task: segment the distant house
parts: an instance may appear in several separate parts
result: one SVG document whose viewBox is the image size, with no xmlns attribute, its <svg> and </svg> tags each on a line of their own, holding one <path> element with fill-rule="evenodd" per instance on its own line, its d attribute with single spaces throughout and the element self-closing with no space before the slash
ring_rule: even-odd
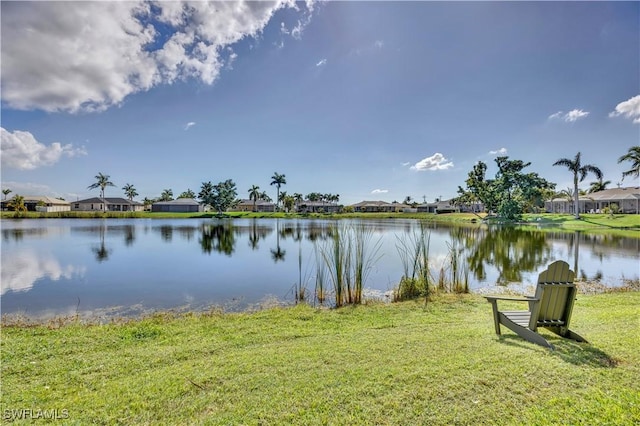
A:
<svg viewBox="0 0 640 426">
<path fill-rule="evenodd" d="M 255 212 L 275 212 L 277 206 L 273 203 L 262 200 L 255 200 Z M 254 211 L 254 201 L 249 199 L 241 199 L 230 211 L 245 211 L 250 212 Z"/>
<path fill-rule="evenodd" d="M 54 212 L 71 211 L 71 205 L 69 202 L 55 198 L 46 196 L 24 196 L 24 204 L 28 211 L 49 212 Z M 2 210 L 6 210 L 8 205 L 12 201 L 9 199 L 2 202 Z"/>
<path fill-rule="evenodd" d="M 335 203 L 331 203 L 322 201 L 313 201 L 305 200 L 298 203 L 297 208 L 297 213 L 336 213 L 341 210 L 341 206 Z"/>
<path fill-rule="evenodd" d="M 203 212 L 205 207 L 192 198 L 179 198 L 171 201 L 166 201 L 156 202 L 152 204 L 151 211 L 154 212 Z"/>
<path fill-rule="evenodd" d="M 71 211 L 121 211 L 123 212 L 128 211 L 144 211 L 144 206 L 142 203 L 122 198 L 104 198 L 94 197 L 89 199 L 79 200 L 71 203 Z"/>
<path fill-rule="evenodd" d="M 417 206 L 416 208 L 418 213 L 436 213 L 436 211 L 438 203 L 434 202 L 432 203 L 424 203 Z"/>
<path fill-rule="evenodd" d="M 429 203 L 425 203 L 417 206 L 417 212 L 434 213 L 450 213 L 464 211 L 468 212 L 473 211 L 477 212 L 482 211 L 482 204 L 476 203 L 469 205 L 461 205 L 459 206 L 454 203 L 454 199 L 450 199 Z"/>
<path fill-rule="evenodd" d="M 617 204 L 619 213 L 640 214 L 640 187 L 625 187 L 623 188 L 614 188 L 587 194 L 579 197 L 579 213 L 599 213 L 613 204 Z M 556 213 L 567 213 L 574 214 L 574 201 L 563 198 L 557 198 L 552 200 L 545 202 L 545 208 L 547 212 Z"/>
<path fill-rule="evenodd" d="M 408 212 L 412 211 L 412 207 L 406 204 L 400 203 L 391 203 L 383 201 L 362 201 L 351 206 L 355 212 L 388 212 Z"/>
</svg>

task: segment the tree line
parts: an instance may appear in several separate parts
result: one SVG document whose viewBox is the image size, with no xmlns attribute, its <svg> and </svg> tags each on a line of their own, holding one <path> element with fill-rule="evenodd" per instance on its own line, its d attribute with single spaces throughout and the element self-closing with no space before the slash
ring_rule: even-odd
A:
<svg viewBox="0 0 640 426">
<path fill-rule="evenodd" d="M 583 164 L 580 151 L 574 158 L 561 158 L 554 162 L 552 166 L 561 166 L 566 167 L 573 177 L 573 188 L 569 188 L 558 193 L 554 192 L 556 185 L 539 176 L 537 173 L 523 171 L 532 163 L 519 160 L 511 160 L 506 156 L 501 156 L 494 159 L 499 169 L 493 179 L 486 177 L 487 166 L 484 162 L 480 161 L 474 165 L 465 182 L 466 187 L 458 187 L 457 203 L 468 204 L 481 202 L 489 213 L 508 220 L 518 220 L 524 212 L 534 211 L 544 205 L 544 201 L 558 195 L 570 196 L 574 204 L 574 216 L 579 219 L 579 201 L 580 191 L 577 185 L 592 173 L 598 180 L 590 184 L 592 192 L 604 190 L 611 181 L 603 181 L 603 173 L 597 166 L 590 164 Z M 630 169 L 622 173 L 622 179 L 629 176 L 639 177 L 640 173 L 640 146 L 633 146 L 622 156 L 618 160 L 618 164 L 628 160 L 632 165 Z"/>
<path fill-rule="evenodd" d="M 597 166 L 590 164 L 583 164 L 580 151 L 574 158 L 562 158 L 555 161 L 552 166 L 565 166 L 573 176 L 573 187 L 555 193 L 556 184 L 550 182 L 533 172 L 524 171 L 532 163 L 519 160 L 513 160 L 506 156 L 500 156 L 495 159 L 498 169 L 494 178 L 486 177 L 487 164 L 481 161 L 477 162 L 469 173 L 464 187 L 458 186 L 458 196 L 453 200 L 458 204 L 482 203 L 486 211 L 508 220 L 518 220 L 524 212 L 532 211 L 543 206 L 545 200 L 559 195 L 573 200 L 575 218 L 579 218 L 579 197 L 581 193 L 577 185 L 592 173 L 598 180 L 591 183 L 590 192 L 603 191 L 611 181 L 604 181 L 602 172 Z M 197 196 L 191 188 L 181 193 L 178 198 L 198 198 L 202 203 L 209 204 L 220 213 L 239 203 L 236 184 L 231 178 L 214 185 L 211 181 L 203 182 Z M 304 196 L 300 193 L 288 194 L 280 188 L 287 183 L 285 175 L 275 172 L 271 177 L 270 185 L 276 187 L 276 208 L 288 211 L 305 201 L 316 202 L 339 203 L 339 194 L 312 192 Z M 622 179 L 629 176 L 640 177 L 640 146 L 633 146 L 618 159 L 618 163 L 627 162 L 631 163 L 630 168 L 622 173 Z M 87 189 L 100 189 L 100 196 L 104 199 L 106 187 L 115 187 L 109 176 L 100 172 L 95 177 L 95 181 Z M 257 201 L 273 201 L 265 191 L 261 191 L 259 185 L 253 185 L 247 191 L 255 212 Z M 152 199 L 145 197 L 143 204 L 148 205 L 158 201 L 170 201 L 174 199 L 172 189 L 164 189 L 158 198 Z M 24 198 L 17 193 L 7 205 L 17 212 L 25 211 Z M 121 189 L 130 201 L 139 194 L 133 184 L 126 183 Z M 7 188 L 2 190 L 5 201 L 12 190 Z M 411 196 L 404 199 L 406 204 L 411 203 Z"/>
</svg>

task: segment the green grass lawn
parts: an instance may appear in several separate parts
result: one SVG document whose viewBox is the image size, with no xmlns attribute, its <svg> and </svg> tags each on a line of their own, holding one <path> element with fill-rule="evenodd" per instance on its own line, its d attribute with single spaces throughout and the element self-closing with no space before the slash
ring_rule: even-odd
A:
<svg viewBox="0 0 640 426">
<path fill-rule="evenodd" d="M 192 314 L 183 316 L 159 315 L 142 320 L 99 325 L 65 324 L 3 326 L 1 352 L 2 392 L 1 399 L 4 418 L 13 409 L 68 410 L 64 424 L 245 424 L 252 425 L 375 424 L 388 425 L 515 424 L 585 424 L 628 425 L 640 423 L 640 292 L 580 295 L 575 305 L 572 328 L 591 343 L 575 343 L 542 331 L 557 348 L 554 352 L 524 341 L 506 329 L 501 339 L 494 335 L 490 306 L 480 295 L 443 295 L 426 305 L 416 302 L 322 310 L 306 306 L 247 313 Z"/>
</svg>

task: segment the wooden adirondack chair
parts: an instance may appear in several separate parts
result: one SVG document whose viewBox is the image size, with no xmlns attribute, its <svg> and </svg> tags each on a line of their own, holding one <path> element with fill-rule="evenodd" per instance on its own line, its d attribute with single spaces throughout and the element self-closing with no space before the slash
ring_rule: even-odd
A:
<svg viewBox="0 0 640 426">
<path fill-rule="evenodd" d="M 553 345 L 537 332 L 538 327 L 543 327 L 563 337 L 582 342 L 587 342 L 584 338 L 573 332 L 569 328 L 573 306 L 576 295 L 576 288 L 573 282 L 575 274 L 564 261 L 557 261 L 550 264 L 548 268 L 539 275 L 535 296 L 522 298 L 518 297 L 484 296 L 492 304 L 496 335 L 501 335 L 500 324 L 504 325 L 528 341 L 553 349 Z M 521 301 L 528 302 L 529 307 L 528 311 L 499 311 L 497 300 Z"/>
</svg>

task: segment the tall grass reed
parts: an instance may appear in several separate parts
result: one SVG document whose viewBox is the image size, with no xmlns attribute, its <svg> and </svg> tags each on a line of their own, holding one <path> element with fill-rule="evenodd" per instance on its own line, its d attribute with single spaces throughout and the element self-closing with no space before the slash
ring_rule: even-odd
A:
<svg viewBox="0 0 640 426">
<path fill-rule="evenodd" d="M 424 297 L 426 304 L 430 295 L 431 276 L 429 264 L 429 255 L 430 235 L 425 226 L 424 222 L 420 222 L 420 226 L 419 230 L 402 236 L 396 236 L 396 247 L 400 257 L 403 268 L 403 274 L 398 285 L 393 292 L 393 300 L 398 301 L 412 299 L 419 297 Z"/>
<path fill-rule="evenodd" d="M 326 280 L 331 282 L 333 289 L 334 301 L 336 308 L 347 304 L 362 304 L 363 289 L 369 273 L 374 266 L 376 261 L 380 258 L 381 239 L 373 240 L 374 234 L 372 229 L 361 223 L 353 225 L 338 224 L 332 227 L 330 238 L 316 245 L 316 295 L 320 302 L 320 294 L 324 300 L 326 293 Z"/>
<path fill-rule="evenodd" d="M 464 258 L 464 249 L 459 247 L 458 242 L 454 240 L 453 243 L 447 243 L 448 253 L 444 262 L 440 269 L 438 280 L 438 290 L 451 293 L 469 293 L 469 267 Z"/>
</svg>

